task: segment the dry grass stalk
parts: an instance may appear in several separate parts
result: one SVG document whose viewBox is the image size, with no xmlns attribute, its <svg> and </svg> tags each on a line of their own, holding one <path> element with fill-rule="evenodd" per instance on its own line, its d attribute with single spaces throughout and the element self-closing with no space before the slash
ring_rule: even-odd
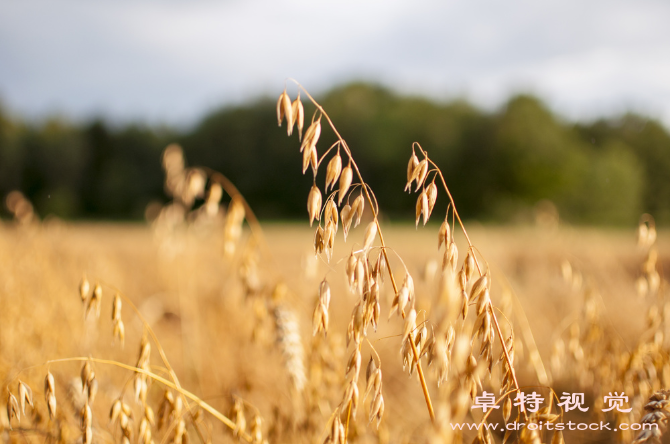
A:
<svg viewBox="0 0 670 444">
<path fill-rule="evenodd" d="M 272 262 L 272 258 L 266 243 L 262 229 L 252 210 L 243 196 L 230 180 L 220 173 L 204 167 L 186 168 L 182 149 L 176 145 L 170 145 L 164 153 L 164 167 L 166 174 L 166 189 L 174 199 L 175 203 L 184 207 L 182 220 L 186 222 L 191 221 L 194 225 L 207 214 L 215 215 L 226 210 L 223 222 L 223 236 L 224 256 L 230 260 L 239 251 L 243 221 L 247 221 L 252 235 L 241 252 L 238 273 L 246 299 L 250 300 L 254 307 L 254 322 L 253 337 L 257 338 L 261 336 L 262 326 L 267 317 L 267 313 L 272 313 L 275 320 L 277 343 L 285 357 L 285 367 L 297 393 L 302 393 L 305 383 L 304 356 L 296 317 L 285 302 L 279 302 L 282 298 L 278 293 L 287 293 L 281 277 L 276 277 L 281 283 L 271 286 L 263 276 L 273 268 L 260 270 L 258 250 L 263 252 L 268 262 Z M 287 96 L 283 96 L 278 103 L 278 123 L 287 122 L 287 131 L 290 135 L 295 124 L 301 136 L 304 122 L 304 109 L 298 97 L 292 104 Z M 174 182 L 178 184 L 185 181 L 184 177 L 192 176 L 194 171 L 201 171 L 205 180 L 196 191 L 208 196 L 202 208 L 191 208 L 193 191 L 184 197 L 184 189 L 188 194 L 188 188 L 169 185 Z M 318 122 L 313 122 L 303 141 L 303 145 L 310 151 L 319 138 L 320 130 Z M 317 186 L 311 204 L 314 218 L 321 220 L 321 196 L 319 190 Z M 328 230 L 337 230 L 337 209 L 330 207 L 324 218 L 328 221 Z M 220 199 L 224 191 L 231 197 L 230 202 L 226 209 Z M 321 243 L 328 246 L 328 238 Z M 201 211 L 203 207 L 207 208 L 205 214 Z M 163 212 L 168 210 L 169 206 L 164 208 Z M 159 229 L 160 225 L 153 224 Z"/>
<path fill-rule="evenodd" d="M 443 223 L 438 231 L 438 248 L 445 245 L 445 254 L 443 264 L 443 271 L 450 282 L 457 281 L 460 288 L 462 312 L 463 319 L 467 316 L 468 306 L 475 304 L 477 317 L 473 329 L 472 339 L 479 339 L 480 345 L 479 355 L 487 364 L 488 371 L 491 372 L 493 365 L 493 339 L 497 336 L 502 352 L 503 369 L 502 374 L 502 391 L 519 390 L 513 363 L 513 333 L 506 340 L 503 335 L 490 298 L 491 278 L 488 269 L 484 272 L 478 262 L 473 245 L 458 214 L 454 201 L 438 166 L 433 163 L 419 144 L 415 142 L 408 165 L 408 181 L 405 189 L 411 189 L 412 183 L 416 182 L 415 191 L 422 190 L 417 201 L 417 224 L 421 214 L 424 219 L 424 225 L 430 215 L 437 195 L 435 180 L 439 177 L 450 202 L 450 209 L 460 225 L 468 244 L 468 250 L 460 271 L 456 273 L 458 253 L 448 221 L 448 212 Z M 456 305 L 455 296 L 457 291 L 451 283 L 447 281 L 447 288 L 444 292 L 449 305 Z M 468 294 L 467 287 L 476 269 L 479 275 L 478 279 L 474 282 Z M 435 176 L 427 187 L 425 181 L 432 172 Z M 414 149 L 418 149 L 423 159 L 419 160 Z M 446 331 L 442 326 L 442 332 L 438 337 L 443 338 Z M 446 319 L 448 326 L 454 319 Z M 430 345 L 435 346 L 439 341 L 435 340 Z M 446 312 L 454 312 L 453 307 Z"/>
<path fill-rule="evenodd" d="M 236 435 L 249 442 L 263 443 L 260 426 L 260 417 L 256 409 L 254 422 L 253 437 L 239 426 L 239 416 L 236 422 L 230 420 L 194 395 L 182 389 L 168 362 L 160 345 L 150 327 L 130 301 L 118 289 L 112 304 L 112 322 L 118 322 L 121 318 L 122 298 L 126 301 L 145 324 L 145 333 L 139 348 L 136 367 L 132 367 L 116 361 L 93 358 L 69 358 L 47 361 L 44 365 L 52 366 L 59 363 L 81 361 L 82 365 L 80 373 L 81 387 L 83 391 L 83 405 L 77 412 L 80 419 L 81 441 L 86 444 L 90 444 L 94 438 L 93 404 L 98 390 L 98 384 L 94 364 L 110 365 L 132 371 L 136 374 L 133 380 L 135 398 L 141 407 L 143 414 L 139 417 L 135 416 L 130 406 L 124 402 L 123 392 L 111 405 L 109 417 L 111 423 L 118 423 L 122 442 L 129 443 L 137 436 L 137 440 L 143 444 L 153 443 L 153 428 L 156 423 L 154 413 L 147 396 L 150 381 L 156 381 L 179 393 L 176 399 L 168 390 L 159 410 L 159 430 L 166 418 L 172 425 L 167 429 L 172 431 L 172 441 L 184 443 L 189 440 L 184 414 L 191 416 L 191 424 L 204 444 L 206 440 L 200 430 L 199 423 L 185 400 L 187 398 L 216 417 L 233 430 Z M 21 414 L 26 412 L 26 403 L 33 407 L 32 389 L 23 380 L 18 380 L 18 400 L 10 391 L 7 407 L 10 424 L 19 422 Z M 151 345 L 147 336 L 152 336 L 173 382 L 154 374 L 150 369 Z M 44 385 L 45 399 L 50 418 L 56 420 L 56 398 L 55 381 L 52 372 L 48 370 Z M 98 283 L 90 298 L 100 299 L 102 291 L 102 284 Z M 85 310 L 90 311 L 91 304 L 89 300 Z M 136 426 L 137 435 L 133 434 Z M 182 405 L 187 406 L 183 411 Z"/>
<path fill-rule="evenodd" d="M 182 405 L 186 403 L 186 411 L 190 416 L 194 428 L 204 443 L 205 439 L 185 398 L 189 398 L 201 407 L 211 413 L 225 424 L 235 431 L 236 424 L 190 393 L 182 389 L 166 358 L 161 346 L 150 327 L 129 299 L 117 290 L 112 305 L 112 321 L 116 323 L 121 319 L 122 298 L 127 302 L 145 324 L 145 332 L 154 338 L 155 343 L 173 381 L 173 383 L 152 373 L 150 367 L 151 345 L 145 333 L 140 345 L 136 367 L 131 367 L 118 362 L 93 358 L 70 358 L 48 361 L 45 365 L 51 365 L 62 362 L 83 361 L 80 377 L 85 397 L 85 404 L 80 413 L 82 437 L 82 442 L 90 443 L 93 438 L 91 406 L 98 390 L 98 383 L 92 363 L 111 365 L 135 371 L 134 386 L 135 399 L 142 406 L 143 416 L 139 419 L 138 440 L 144 444 L 152 443 L 152 428 L 155 423 L 153 410 L 146 400 L 150 380 L 155 380 L 177 391 L 180 395 L 175 398 L 168 391 L 159 410 L 159 428 L 164 423 L 166 409 L 169 421 L 173 424 L 170 428 L 174 431 L 173 442 L 183 442 L 188 440 L 186 425 L 182 417 Z M 112 405 L 110 412 L 110 422 L 118 421 L 124 442 L 129 442 L 133 435 L 131 425 L 132 411 L 121 395 Z M 49 370 L 45 379 L 45 398 L 51 419 L 56 418 L 56 402 L 54 377 Z M 24 382 L 19 381 L 20 406 L 25 410 L 25 401 L 32 405 L 32 391 Z M 19 403 L 14 410 L 14 404 L 10 402 L 7 409 L 18 419 L 20 414 Z M 91 298 L 100 298 L 102 293 L 102 284 L 97 284 Z M 252 437 L 242 430 L 237 430 L 237 435 L 252 443 Z M 170 408 L 165 408 L 165 400 L 170 404 Z M 259 430 L 255 430 L 255 436 L 259 437 Z M 90 300 L 86 308 L 90 310 Z"/>
<path fill-rule="evenodd" d="M 658 253 L 654 245 L 657 238 L 654 218 L 648 214 L 643 214 L 640 219 L 638 226 L 638 245 L 646 254 L 646 258 L 641 267 L 641 274 L 636 281 L 637 292 L 640 297 L 656 295 L 659 290 L 662 281 L 661 276 L 657 268 Z"/>
<path fill-rule="evenodd" d="M 634 423 L 636 418 L 642 416 L 642 406 L 646 412 L 642 424 L 661 424 L 659 429 L 643 430 L 634 442 L 659 442 L 666 416 L 667 393 L 661 389 L 670 385 L 670 362 L 665 351 L 667 344 L 666 340 L 670 325 L 670 305 L 666 293 L 667 283 L 661 278 L 648 309 L 646 330 L 639 337 L 634 345 L 627 349 L 604 320 L 601 312 L 602 299 L 592 279 L 587 280 L 588 284 L 584 285 L 584 273 L 568 261 L 562 261 L 561 273 L 570 291 L 582 295 L 583 300 L 580 315 L 568 319 L 566 334 L 557 338 L 552 354 L 552 369 L 556 375 L 564 377 L 575 377 L 582 387 L 594 387 L 596 391 L 614 391 L 626 393 L 632 410 L 608 414 L 617 423 Z M 641 266 L 645 283 L 650 274 L 658 271 L 655 255 L 655 242 L 656 238 L 653 219 L 648 215 L 643 215 L 638 226 L 638 243 L 645 254 Z M 618 429 L 619 440 L 623 442 L 633 442 L 632 430 Z M 600 410 L 605 407 L 600 396 L 595 401 L 595 409 Z"/>
<path fill-rule="evenodd" d="M 326 213 L 325 229 L 319 222 L 314 238 L 314 247 L 316 255 L 324 251 L 329 261 L 333 253 L 334 236 L 337 230 L 337 212 L 334 203 L 334 193 L 326 199 L 326 204 L 322 211 L 321 193 L 315 182 L 319 165 L 330 151 L 336 148 L 336 153 L 329 162 L 326 174 L 326 190 L 333 188 L 339 177 L 338 202 L 340 206 L 347 197 L 347 202 L 340 210 L 345 241 L 353 221 L 355 227 L 360 224 L 367 199 L 373 215 L 373 221 L 366 227 L 362 252 L 352 253 L 347 262 L 347 275 L 351 288 L 360 298 L 354 307 L 347 332 L 347 344 L 354 342 L 353 359 L 360 364 L 362 340 L 371 324 L 376 329 L 380 313 L 379 294 L 383 271 L 388 272 L 396 299 L 392 312 L 396 311 L 401 317 L 406 318 L 405 306 L 414 306 L 412 278 L 407 271 L 402 289 L 398 288 L 388 260 L 387 251 L 377 217 L 378 211 L 373 193 L 363 179 L 346 142 L 339 134 L 325 111 L 299 83 L 298 88 L 307 96 L 317 109 L 300 147 L 303 157 L 303 175 L 311 164 L 314 180 L 307 202 L 310 226 L 315 219 L 321 221 L 320 214 Z M 356 371 L 347 371 L 348 377 L 344 397 L 335 412 L 347 412 L 346 431 L 351 412 L 356 413 L 358 398 L 358 366 L 353 367 Z M 434 419 L 433 409 L 420 360 L 420 351 L 417 347 L 414 329 L 404 334 L 403 349 L 409 344 L 409 349 L 412 354 L 413 368 L 417 369 L 430 417 Z M 320 158 L 316 147 L 321 133 L 321 118 L 326 120 L 338 139 Z M 320 300 L 314 312 L 314 333 L 326 332 L 328 314 L 325 305 Z M 329 426 L 331 431 L 326 441 L 337 442 L 347 437 L 341 437 L 340 426 L 336 413 Z M 380 422 L 384 403 L 380 392 L 373 400 L 372 409 Z M 370 252 L 377 237 L 381 245 L 377 266 L 370 265 Z M 424 180 L 428 167 L 424 164 L 411 171 L 411 176 Z M 353 188 L 360 187 L 361 191 L 351 204 L 351 187 L 355 171 L 358 181 Z M 280 124 L 285 116 L 278 102 L 277 115 Z M 348 158 L 347 167 L 341 170 L 342 153 Z M 435 190 L 431 190 L 431 199 L 434 205 Z M 285 90 L 278 101 L 285 101 Z M 418 346 L 423 345 L 419 337 Z M 426 207 L 426 215 L 430 214 Z M 428 208 L 428 195 L 426 200 Z"/>
<path fill-rule="evenodd" d="M 273 314 L 276 325 L 277 335 L 277 340 L 285 359 L 285 364 L 294 389 L 298 392 L 302 392 L 304 388 L 307 379 L 305 374 L 304 361 L 304 351 L 301 339 L 298 321 L 294 313 L 284 305 L 278 304 L 274 309 Z"/>
</svg>

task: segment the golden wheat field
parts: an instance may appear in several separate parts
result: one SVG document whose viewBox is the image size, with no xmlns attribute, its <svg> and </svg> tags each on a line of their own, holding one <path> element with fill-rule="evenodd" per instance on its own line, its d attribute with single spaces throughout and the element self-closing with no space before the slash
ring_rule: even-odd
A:
<svg viewBox="0 0 670 444">
<path fill-rule="evenodd" d="M 0 434 L 7 442 L 156 443 L 222 442 L 275 443 L 502 443 L 661 442 L 670 410 L 670 308 L 664 271 L 668 268 L 670 235 L 657 230 L 652 215 L 642 215 L 638 226 L 616 230 L 579 228 L 560 223 L 554 208 L 540 205 L 534 226 L 494 227 L 461 220 L 441 171 L 417 142 L 411 148 L 407 172 L 407 190 L 417 195 L 415 226 L 386 221 L 349 148 L 319 104 L 301 89 L 318 109 L 303 134 L 305 114 L 299 96 L 292 102 L 284 90 L 276 106 L 279 125 L 286 121 L 289 136 L 297 127 L 304 174 L 310 171 L 315 181 L 306 199 L 307 221 L 290 224 L 258 222 L 251 206 L 224 175 L 203 167 L 189 167 L 179 145 L 168 145 L 162 156 L 168 204 L 147 207 L 147 224 L 76 224 L 48 218 L 40 222 L 22 193 L 12 191 L 5 201 L 15 220 L 0 225 L 0 375 L 3 381 L 6 415 L 0 415 Z M 338 138 L 329 149 L 317 149 L 322 119 Z M 450 203 L 445 215 L 432 214 L 438 195 Z M 325 160 L 325 188 L 317 171 Z"/>
<path fill-rule="evenodd" d="M 18 397 L 18 380 L 32 387 L 33 407 L 27 406 L 19 421 L 2 415 L 2 439 L 13 442 L 76 441 L 80 438 L 81 410 L 86 403 L 81 380 L 82 361 L 44 363 L 64 358 L 89 357 L 136 365 L 146 327 L 125 301 L 121 312 L 126 331 L 123 345 L 113 338 L 112 301 L 118 291 L 132 301 L 155 334 L 182 386 L 237 423 L 235 401 L 243 400 L 244 429 L 249 434 L 258 416 L 263 439 L 273 442 L 314 442 L 324 440 L 328 421 L 346 385 L 345 372 L 352 346 L 346 347 L 347 322 L 357 297 L 348 289 L 344 262 L 315 260 L 309 224 L 263 224 L 263 233 L 268 249 L 257 259 L 259 285 L 271 287 L 283 283 L 287 289 L 270 304 L 258 303 L 261 296 L 248 295 L 240 275 L 247 259 L 242 246 L 230 258 L 223 255 L 224 236 L 220 230 L 191 228 L 171 235 L 168 243 L 145 225 L 73 224 L 49 221 L 41 225 L 21 226 L 5 223 L 0 232 L 2 259 L 1 372 L 6 389 Z M 655 302 L 653 297 L 638 297 L 635 283 L 645 259 L 634 229 L 611 231 L 562 227 L 505 228 L 473 226 L 468 234 L 491 266 L 493 281 L 491 300 L 515 321 L 515 363 L 521 385 L 551 385 L 557 391 L 582 391 L 592 405 L 595 396 L 593 376 L 573 372 L 575 364 L 569 354 L 552 364 L 552 351 L 560 337 L 568 347 L 571 324 L 580 325 L 590 292 L 604 337 L 592 345 L 582 331 L 583 348 L 605 346 L 620 338 L 619 357 L 632 353 L 642 340 L 650 343 L 648 312 Z M 382 361 L 386 410 L 378 428 L 368 425 L 369 402 L 359 401 L 357 416 L 349 421 L 348 440 L 363 442 L 445 442 L 443 424 L 432 426 L 416 373 L 410 378 L 403 369 L 399 335 L 404 325 L 396 318 L 386 321 L 393 294 L 385 282 L 381 299 L 382 314 L 377 333 L 370 331 L 362 351 L 364 367 L 370 358 L 372 344 Z M 391 226 L 385 228 L 386 242 L 405 262 L 415 281 L 418 319 L 433 311 L 439 292 L 441 254 L 437 248 L 437 227 Z M 110 421 L 110 411 L 117 398 L 128 405 L 132 442 L 137 439 L 143 416 L 142 403 L 135 400 L 134 372 L 99 362 L 91 362 L 98 390 L 91 404 L 93 442 L 116 442 L 124 435 L 118 423 Z M 234 432 L 190 401 L 192 417 L 182 412 L 189 441 L 235 442 Z M 280 306 L 294 317 L 299 368 L 290 368 L 270 305 Z M 331 288 L 331 322 L 327 337 L 312 334 L 312 317 L 320 283 L 326 276 Z M 100 319 L 82 301 L 78 288 L 84 273 L 91 286 L 102 285 Z M 618 442 L 616 432 L 565 432 L 565 442 Z M 158 418 L 166 387 L 155 380 L 147 385 L 146 403 Z M 58 411 L 50 421 L 43 385 L 48 370 L 54 377 Z M 154 442 L 172 442 L 176 420 L 167 414 L 161 428 L 151 426 Z M 430 367 L 424 368 L 440 422 L 441 394 Z M 150 372 L 169 378 L 151 337 Z M 346 245 L 340 238 L 334 247 L 345 259 L 353 244 L 362 242 L 360 231 L 354 231 Z M 662 232 L 657 239 L 658 252 L 668 251 L 669 236 Z M 296 391 L 291 372 L 304 374 L 304 389 Z M 540 362 L 551 379 L 540 384 L 535 366 Z M 463 421 L 479 422 L 481 413 L 465 413 Z M 572 266 L 572 277 L 564 276 L 566 259 Z M 475 438 L 476 432 L 462 434 L 466 443 Z M 597 374 L 600 361 L 584 371 Z M 249 236 L 246 230 L 239 244 L 244 246 Z M 669 259 L 660 254 L 658 268 Z M 575 422 L 586 415 L 570 413 Z M 493 385 L 481 376 L 485 388 Z M 503 434 L 494 432 L 497 443 Z M 532 356 L 537 349 L 540 361 Z"/>
</svg>

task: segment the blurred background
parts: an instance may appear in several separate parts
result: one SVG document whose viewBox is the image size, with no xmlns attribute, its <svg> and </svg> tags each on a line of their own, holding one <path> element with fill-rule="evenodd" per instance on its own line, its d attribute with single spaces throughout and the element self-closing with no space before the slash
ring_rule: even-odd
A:
<svg viewBox="0 0 670 444">
<path fill-rule="evenodd" d="M 276 123 L 274 103 L 289 77 L 297 79 L 322 103 L 351 147 L 387 218 L 411 217 L 415 197 L 401 194 L 411 143 L 417 140 L 444 171 L 462 214 L 471 219 L 506 223 L 530 220 L 538 206 L 556 208 L 562 219 L 577 224 L 625 225 L 634 223 L 642 212 L 652 213 L 660 225 L 670 223 L 670 49 L 670 3 L 655 0 L 629 1 L 490 1 L 297 1 L 61 0 L 5 0 L 0 3 L 0 195 L 21 189 L 42 218 L 140 220 L 150 201 L 165 201 L 159 155 L 169 142 L 181 143 L 188 163 L 220 170 L 236 184 L 262 219 L 301 219 L 311 180 L 300 175 L 297 138 L 287 139 Z M 296 86 L 288 83 L 288 93 L 295 98 Z"/>
</svg>

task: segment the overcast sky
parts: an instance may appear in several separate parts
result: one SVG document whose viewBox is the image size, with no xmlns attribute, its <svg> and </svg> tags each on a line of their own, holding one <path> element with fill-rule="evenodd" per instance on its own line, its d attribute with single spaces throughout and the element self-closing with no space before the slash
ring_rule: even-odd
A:
<svg viewBox="0 0 670 444">
<path fill-rule="evenodd" d="M 78 119 L 97 114 L 125 121 L 137 118 L 151 122 L 191 124 L 209 110 L 226 103 L 237 103 L 266 94 L 277 96 L 288 76 L 298 79 L 309 91 L 318 92 L 351 79 L 378 80 L 400 91 L 419 93 L 442 99 L 464 96 L 489 109 L 500 105 L 513 92 L 530 91 L 546 99 L 552 107 L 572 119 L 615 114 L 630 108 L 670 121 L 670 0 L 460 0 L 454 1 L 342 0 L 338 1 L 136 0 L 0 0 L 0 98 L 5 107 L 23 116 L 42 117 L 56 111 Z"/>
</svg>

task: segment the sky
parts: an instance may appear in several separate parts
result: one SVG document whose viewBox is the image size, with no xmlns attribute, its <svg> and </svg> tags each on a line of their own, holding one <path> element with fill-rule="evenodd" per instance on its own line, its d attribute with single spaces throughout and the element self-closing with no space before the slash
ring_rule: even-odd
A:
<svg viewBox="0 0 670 444">
<path fill-rule="evenodd" d="M 568 119 L 586 119 L 633 110 L 661 119 L 670 126 L 670 4 L 667 0 L 459 0 L 455 1 L 331 0 L 0 0 L 0 104 L 22 117 L 39 119 L 58 112 L 75 120 L 101 116 L 115 120 L 190 125 L 212 109 L 281 93 L 287 78 L 295 78 L 311 92 L 318 93 L 351 80 L 378 81 L 402 93 L 422 94 L 442 101 L 462 96 L 489 110 L 501 106 L 512 93 L 529 92 L 537 94 Z"/>
</svg>

